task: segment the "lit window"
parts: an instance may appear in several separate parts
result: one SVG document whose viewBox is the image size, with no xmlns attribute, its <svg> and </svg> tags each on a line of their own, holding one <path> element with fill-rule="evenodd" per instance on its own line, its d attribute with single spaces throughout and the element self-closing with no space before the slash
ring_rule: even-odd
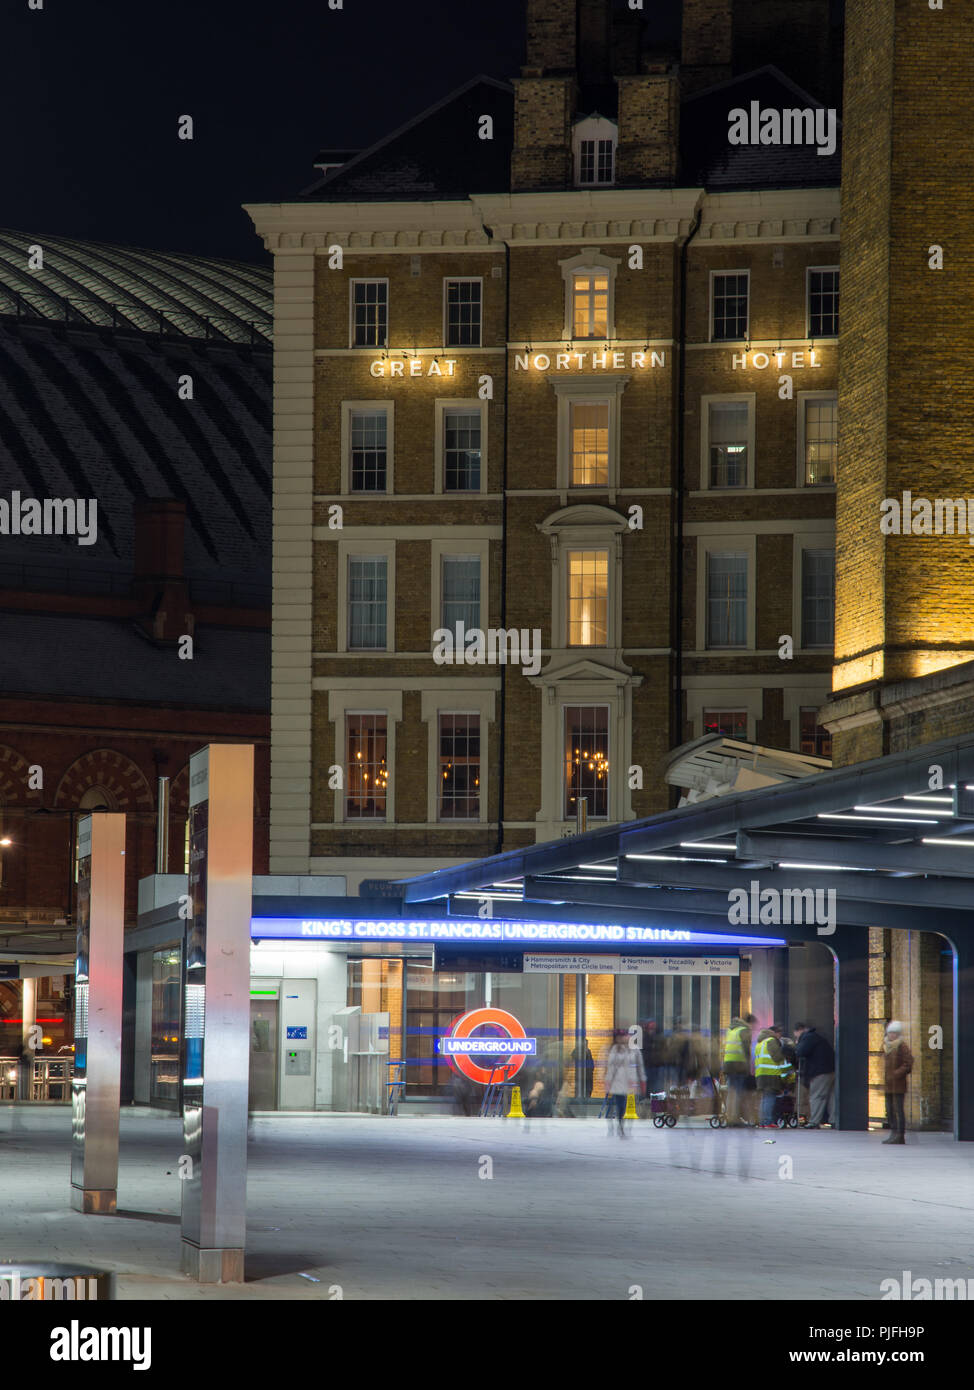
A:
<svg viewBox="0 0 974 1390">
<path fill-rule="evenodd" d="M 387 716 L 383 714 L 347 714 L 346 719 L 346 792 L 345 811 L 346 819 L 384 819 L 386 814 L 386 794 L 388 775 L 386 762 Z"/>
<path fill-rule="evenodd" d="M 732 553 L 712 553 L 707 555 L 707 647 L 745 647 L 747 640 L 747 555 Z"/>
<path fill-rule="evenodd" d="M 609 715 L 608 706 L 569 706 L 565 708 L 565 819 L 575 819 L 579 798 L 587 799 L 587 813 L 590 818 L 606 818 L 608 813 L 609 737 L 608 733 Z"/>
<path fill-rule="evenodd" d="M 716 734 L 743 741 L 747 741 L 747 710 L 705 710 L 703 714 L 703 735 L 712 735 Z"/>
<path fill-rule="evenodd" d="M 576 272 L 572 283 L 572 318 L 574 338 L 608 338 L 609 275 L 606 271 Z"/>
<path fill-rule="evenodd" d="M 803 550 L 802 555 L 802 644 L 803 648 L 818 647 L 831 647 L 833 643 L 834 587 L 834 550 Z"/>
<path fill-rule="evenodd" d="M 570 646 L 606 646 L 608 617 L 608 551 L 601 550 L 568 551 L 568 641 Z"/>
<path fill-rule="evenodd" d="M 745 271 L 713 274 L 713 319 L 712 336 L 714 340 L 737 340 L 746 338 L 748 334 L 748 286 L 749 276 Z"/>
<path fill-rule="evenodd" d="M 818 707 L 800 707 L 800 744 L 799 751 L 803 754 L 831 759 L 831 736 L 828 730 L 818 723 Z"/>
<path fill-rule="evenodd" d="M 384 650 L 387 644 L 387 559 L 383 556 L 348 557 L 348 646 L 350 650 Z"/>
<path fill-rule="evenodd" d="M 439 816 L 441 820 L 478 819 L 480 812 L 480 717 L 476 714 L 439 714 Z"/>
<path fill-rule="evenodd" d="M 610 406 L 608 401 L 583 402 L 572 401 L 570 405 L 571 435 L 570 486 L 607 486 L 609 479 L 609 414 Z"/>
<path fill-rule="evenodd" d="M 808 334 L 810 338 L 835 337 L 839 331 L 839 268 L 811 269 L 808 276 Z"/>
<path fill-rule="evenodd" d="M 481 345 L 482 284 L 479 279 L 452 279 L 446 281 L 446 344 L 450 346 L 477 346 Z"/>
<path fill-rule="evenodd" d="M 463 622 L 465 630 L 480 627 L 480 559 L 476 556 L 444 556 L 442 563 L 442 626 L 452 633 L 457 623 Z"/>
<path fill-rule="evenodd" d="M 804 400 L 804 461 L 805 481 L 807 485 L 824 484 L 834 484 L 836 475 L 837 451 L 837 397 Z"/>
<path fill-rule="evenodd" d="M 708 439 L 710 462 L 710 488 L 745 487 L 747 482 L 748 458 L 749 411 L 747 402 L 711 402 L 708 411 Z"/>
<path fill-rule="evenodd" d="M 461 409 L 446 409 L 443 413 L 443 491 L 479 491 L 481 483 L 481 417 L 479 413 Z"/>
<path fill-rule="evenodd" d="M 352 491 L 385 491 L 387 486 L 387 458 L 388 420 L 385 408 L 372 410 L 357 409 L 350 412 L 350 482 Z"/>
<path fill-rule="evenodd" d="M 383 280 L 358 280 L 351 283 L 352 307 L 352 346 L 382 347 L 387 345 L 388 327 L 388 283 Z"/>
</svg>

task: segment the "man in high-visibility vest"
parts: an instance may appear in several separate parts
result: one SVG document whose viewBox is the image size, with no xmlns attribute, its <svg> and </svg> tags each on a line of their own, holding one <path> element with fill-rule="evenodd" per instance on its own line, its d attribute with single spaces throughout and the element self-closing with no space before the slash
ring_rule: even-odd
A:
<svg viewBox="0 0 974 1390">
<path fill-rule="evenodd" d="M 792 1066 L 785 1058 L 780 1041 L 784 1033 L 783 1025 L 773 1023 L 770 1028 L 763 1029 L 759 1035 L 755 1052 L 755 1073 L 757 1090 L 760 1094 L 760 1124 L 762 1128 L 773 1128 L 775 1100 L 787 1084 L 795 1078 Z"/>
<path fill-rule="evenodd" d="M 725 1037 L 722 1065 L 728 1084 L 726 1096 L 726 1117 L 729 1125 L 742 1124 L 742 1113 L 747 1107 L 748 1084 L 751 1078 L 751 1025 L 757 1021 L 753 1014 L 732 1018 Z"/>
</svg>

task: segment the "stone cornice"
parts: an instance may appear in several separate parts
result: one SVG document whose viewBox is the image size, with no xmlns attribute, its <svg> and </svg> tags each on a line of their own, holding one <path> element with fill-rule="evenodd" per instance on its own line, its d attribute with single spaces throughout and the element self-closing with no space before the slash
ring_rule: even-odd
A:
<svg viewBox="0 0 974 1390">
<path fill-rule="evenodd" d="M 673 241 L 687 236 L 698 209 L 703 214 L 696 243 L 833 239 L 839 236 L 839 190 L 833 188 L 742 192 L 708 195 L 698 188 L 632 190 L 611 189 L 539 193 L 473 195 L 468 200 L 376 203 L 299 203 L 244 205 L 267 249 L 273 252 L 326 251 L 329 247 L 404 253 L 443 249 L 501 250 L 505 244 L 515 246 L 588 242 Z"/>
</svg>

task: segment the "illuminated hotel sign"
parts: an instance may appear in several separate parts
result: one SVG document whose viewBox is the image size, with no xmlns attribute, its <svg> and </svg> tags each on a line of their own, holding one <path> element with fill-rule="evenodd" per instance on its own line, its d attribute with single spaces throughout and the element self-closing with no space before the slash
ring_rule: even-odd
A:
<svg viewBox="0 0 974 1390">
<path fill-rule="evenodd" d="M 569 371 L 618 370 L 665 366 L 665 352 L 657 350 L 628 351 L 579 352 L 575 351 L 547 353 L 515 353 L 514 359 L 515 371 L 534 369 L 540 371 Z"/>
<path fill-rule="evenodd" d="M 475 941 L 505 943 L 547 942 L 568 945 L 599 943 L 622 943 L 652 945 L 676 943 L 705 946 L 783 946 L 787 942 L 774 938 L 626 925 L 455 918 L 438 920 L 387 919 L 311 919 L 253 916 L 251 925 L 252 937 L 260 939 L 313 939 L 326 941 L 399 942 Z"/>
<path fill-rule="evenodd" d="M 456 1019 L 447 1034 L 438 1040 L 438 1051 L 447 1057 L 469 1079 L 484 1085 L 500 1079 L 509 1080 L 521 1069 L 527 1057 L 537 1054 L 537 1039 L 528 1036 L 519 1020 L 504 1010 L 488 1006 L 473 1009 Z M 496 1030 L 493 1034 L 473 1036 L 484 1027 Z M 474 1056 L 490 1061 L 486 1067 L 476 1064 Z M 499 1029 L 503 1036 L 496 1036 Z"/>
<path fill-rule="evenodd" d="M 823 363 L 817 359 L 817 349 L 789 351 L 777 350 L 772 352 L 758 351 L 748 353 L 732 354 L 731 363 L 733 369 L 751 367 L 761 370 L 773 365 L 776 370 L 788 369 L 793 370 L 805 368 L 823 368 Z"/>
</svg>

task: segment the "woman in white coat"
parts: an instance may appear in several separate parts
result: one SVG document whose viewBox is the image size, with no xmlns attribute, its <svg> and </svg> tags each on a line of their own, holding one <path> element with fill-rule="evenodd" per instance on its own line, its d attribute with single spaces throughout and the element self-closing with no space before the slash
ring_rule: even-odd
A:
<svg viewBox="0 0 974 1390">
<path fill-rule="evenodd" d="M 613 1131 L 613 1120 L 617 1119 L 619 1137 L 625 1137 L 624 1119 L 628 1095 L 642 1095 L 645 1090 L 646 1075 L 640 1048 L 634 1045 L 626 1029 L 615 1029 L 613 1036 L 613 1043 L 602 1053 L 601 1064 L 605 1086 L 609 1099 L 608 1118 L 610 1136 Z"/>
</svg>

